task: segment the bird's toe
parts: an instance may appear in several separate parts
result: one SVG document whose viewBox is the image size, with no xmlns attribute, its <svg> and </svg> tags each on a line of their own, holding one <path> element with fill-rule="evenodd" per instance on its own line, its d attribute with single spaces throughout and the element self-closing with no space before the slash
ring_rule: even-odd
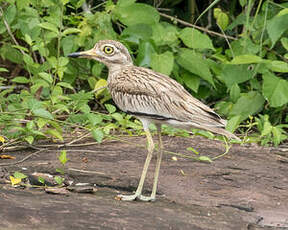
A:
<svg viewBox="0 0 288 230">
<path fill-rule="evenodd" d="M 124 195 L 120 194 L 116 196 L 116 199 L 119 200 L 128 201 L 132 201 L 136 200 L 136 199 L 138 195 L 135 194 L 131 195 Z"/>
</svg>

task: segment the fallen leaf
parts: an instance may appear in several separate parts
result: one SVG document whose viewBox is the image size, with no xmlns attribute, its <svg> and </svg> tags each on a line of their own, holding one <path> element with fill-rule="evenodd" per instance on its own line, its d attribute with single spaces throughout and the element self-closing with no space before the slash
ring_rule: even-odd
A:
<svg viewBox="0 0 288 230">
<path fill-rule="evenodd" d="M 0 159 L 14 159 L 16 158 L 10 155 L 0 155 Z M 1 140 L 0 139 L 0 141 L 1 141 Z"/>
<path fill-rule="evenodd" d="M 114 199 L 119 201 L 122 200 L 120 196 L 115 196 Z"/>
<path fill-rule="evenodd" d="M 20 183 L 21 181 L 21 179 L 20 178 L 16 178 L 12 176 L 8 177 L 10 178 L 10 181 L 12 185 L 13 186 Z"/>
<path fill-rule="evenodd" d="M 174 156 L 171 158 L 173 161 L 177 161 L 178 160 L 176 156 Z"/>
<path fill-rule="evenodd" d="M 180 172 L 184 177 L 186 175 L 184 171 L 181 169 L 180 168 Z"/>
<path fill-rule="evenodd" d="M 0 142 L 4 143 L 5 142 L 5 138 L 2 136 L 0 136 Z"/>
</svg>

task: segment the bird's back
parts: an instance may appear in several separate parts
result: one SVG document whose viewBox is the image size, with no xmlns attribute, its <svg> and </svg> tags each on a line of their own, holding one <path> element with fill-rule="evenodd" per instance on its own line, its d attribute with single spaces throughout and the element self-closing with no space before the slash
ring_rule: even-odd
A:
<svg viewBox="0 0 288 230">
<path fill-rule="evenodd" d="M 191 127 L 208 130 L 215 133 L 235 138 L 235 136 L 229 132 L 225 130 L 226 121 L 223 119 L 209 107 L 190 95 L 179 83 L 169 77 L 146 68 L 133 66 L 124 66 L 117 71 L 109 73 L 108 86 L 114 101 L 120 109 L 126 112 L 139 117 L 144 117 L 153 120 L 154 122 L 165 123 L 183 128 L 191 128 Z"/>
</svg>

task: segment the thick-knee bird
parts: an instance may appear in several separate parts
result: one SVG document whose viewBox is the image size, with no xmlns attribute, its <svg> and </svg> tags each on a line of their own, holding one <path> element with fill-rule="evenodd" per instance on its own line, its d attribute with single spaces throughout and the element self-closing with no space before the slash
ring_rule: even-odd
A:
<svg viewBox="0 0 288 230">
<path fill-rule="evenodd" d="M 109 70 L 107 86 L 116 105 L 123 111 L 136 117 L 142 122 L 147 138 L 148 147 L 148 152 L 140 180 L 136 192 L 131 195 L 119 195 L 119 199 L 128 201 L 137 199 L 145 201 L 151 201 L 155 200 L 159 173 L 163 150 L 161 135 L 161 124 L 167 124 L 176 127 L 186 129 L 196 128 L 214 132 L 212 133 L 223 135 L 229 138 L 240 139 L 225 129 L 226 121 L 223 119 L 209 107 L 190 95 L 183 86 L 171 78 L 165 75 L 146 68 L 135 66 L 127 49 L 122 43 L 112 40 L 101 40 L 93 48 L 87 51 L 72 53 L 67 56 L 72 57 L 76 57 L 93 59 L 103 63 L 107 66 Z M 144 182 L 153 153 L 154 145 L 152 137 L 149 128 L 149 123 L 153 123 L 157 126 L 159 145 L 154 180 L 151 196 L 143 196 L 142 193 Z"/>
</svg>

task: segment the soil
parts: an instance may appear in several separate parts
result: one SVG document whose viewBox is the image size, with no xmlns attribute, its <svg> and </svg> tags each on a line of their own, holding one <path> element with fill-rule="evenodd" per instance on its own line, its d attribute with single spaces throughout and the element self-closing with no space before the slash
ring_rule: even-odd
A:
<svg viewBox="0 0 288 230">
<path fill-rule="evenodd" d="M 121 141 L 107 141 L 101 144 L 83 146 L 79 147 L 65 147 L 69 160 L 66 164 L 65 175 L 66 181 L 76 183 L 88 183 L 89 186 L 94 185 L 94 192 L 87 193 L 75 192 L 53 193 L 46 191 L 42 188 L 14 187 L 5 180 L 17 170 L 29 175 L 35 172 L 56 175 L 56 168 L 61 167 L 58 158 L 60 149 L 43 151 L 33 156 L 19 165 L 0 167 L 0 229 L 10 230 L 19 229 L 55 229 L 59 230 L 98 229 L 148 229 L 237 230 L 288 229 L 288 151 L 284 149 L 266 148 L 253 145 L 234 145 L 228 154 L 214 161 L 210 164 L 177 157 L 177 161 L 173 160 L 171 155 L 165 154 L 161 167 L 157 198 L 155 202 L 144 202 L 138 201 L 126 202 L 115 199 L 116 195 L 120 193 L 128 194 L 136 190 L 146 155 L 145 149 L 137 147 L 136 144 L 145 145 L 145 138 L 139 137 L 125 138 L 130 143 Z M 222 143 L 199 137 L 189 138 L 171 137 L 165 136 L 164 141 L 165 150 L 190 154 L 185 148 L 194 147 L 203 155 L 213 157 L 225 152 Z M 5 160 L 0 160 L 0 164 L 18 161 L 36 150 L 22 151 L 8 152 L 17 159 Z M 151 192 L 155 159 L 153 159 L 146 180 L 144 191 L 147 195 Z"/>
</svg>

